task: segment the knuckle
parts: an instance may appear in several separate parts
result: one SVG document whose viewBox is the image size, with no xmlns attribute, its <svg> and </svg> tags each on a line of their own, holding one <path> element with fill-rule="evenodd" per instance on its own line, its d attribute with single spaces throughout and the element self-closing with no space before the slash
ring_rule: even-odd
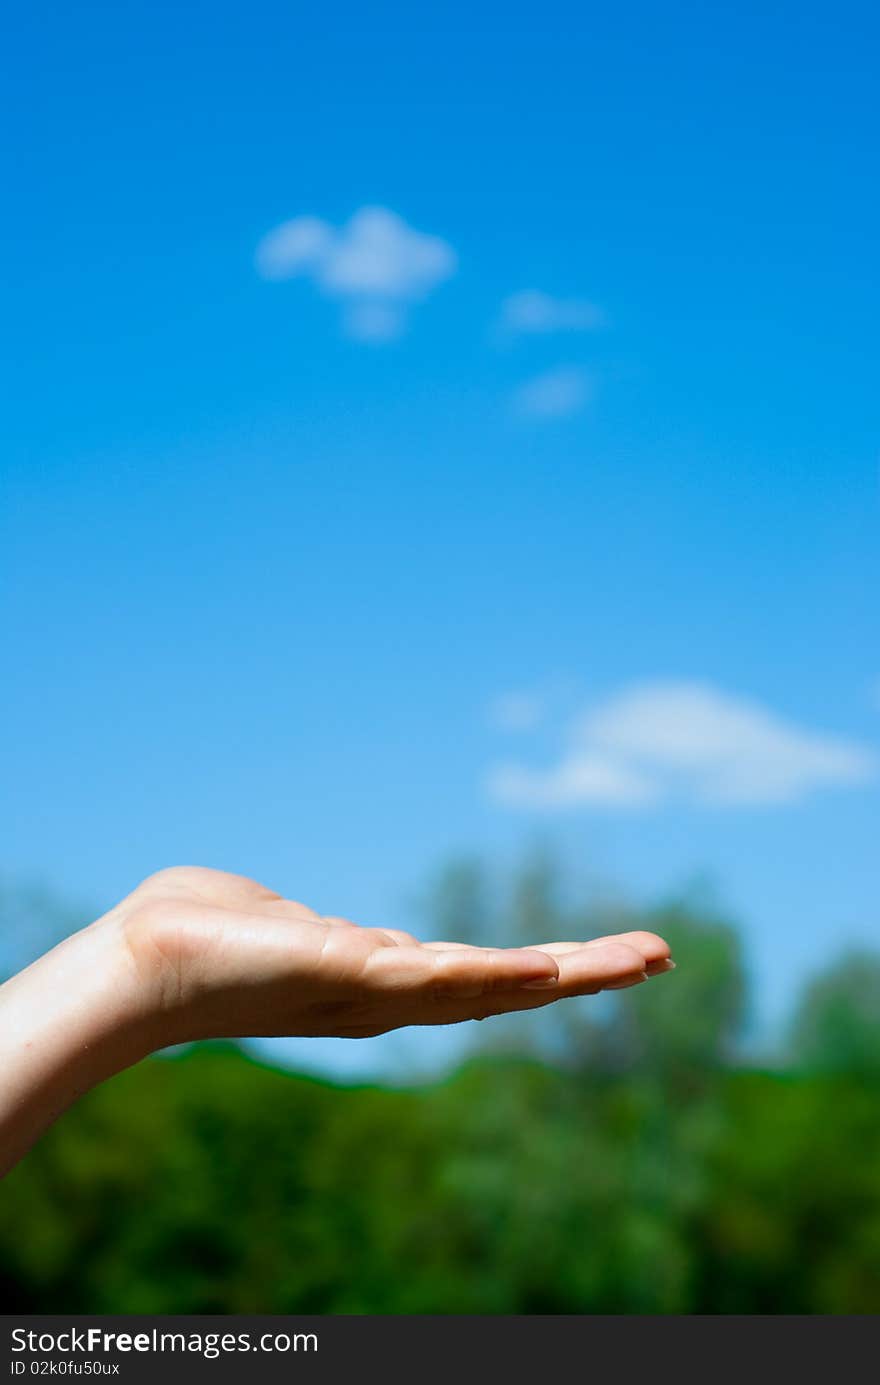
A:
<svg viewBox="0 0 880 1385">
<path fill-rule="evenodd" d="M 471 966 L 464 967 L 459 959 L 442 952 L 436 954 L 432 971 L 427 983 L 428 993 L 435 1002 L 447 1001 L 451 999 L 472 999 L 481 996 L 486 989 L 486 975 L 475 974 Z"/>
<path fill-rule="evenodd" d="M 366 952 L 370 952 L 378 948 L 384 948 L 390 946 L 390 941 L 381 930 L 373 928 L 362 928 L 345 920 L 340 920 L 339 924 L 344 934 L 347 946 L 351 946 L 351 941 L 356 939 Z"/>
<path fill-rule="evenodd" d="M 381 931 L 384 937 L 399 945 L 416 946 L 418 945 L 417 939 L 411 934 L 403 930 L 391 929 L 382 929 Z"/>
</svg>

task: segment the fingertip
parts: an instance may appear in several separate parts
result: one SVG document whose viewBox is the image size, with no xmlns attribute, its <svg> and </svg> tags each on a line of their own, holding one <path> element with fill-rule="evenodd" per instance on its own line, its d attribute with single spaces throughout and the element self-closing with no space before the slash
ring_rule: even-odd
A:
<svg viewBox="0 0 880 1385">
<path fill-rule="evenodd" d="M 610 941 L 599 946 L 586 947 L 576 952 L 567 954 L 561 958 L 561 977 L 566 993 L 574 994 L 595 992 L 609 987 L 613 984 L 633 979 L 641 980 L 645 976 L 646 964 L 641 952 L 625 943 L 617 941 Z"/>
<path fill-rule="evenodd" d="M 601 958 L 603 967 L 623 974 L 642 973 L 645 969 L 645 958 L 639 949 L 627 943 L 619 942 L 612 942 L 596 950 L 596 956 Z"/>
<path fill-rule="evenodd" d="M 672 949 L 664 938 L 654 933 L 645 931 L 638 931 L 629 935 L 628 941 L 640 952 L 646 963 L 657 963 L 669 957 Z"/>
<path fill-rule="evenodd" d="M 580 945 L 592 949 L 605 949 L 613 945 L 634 948 L 641 956 L 646 964 L 652 964 L 670 956 L 670 945 L 660 935 L 642 930 L 636 930 L 595 938 Z"/>
</svg>

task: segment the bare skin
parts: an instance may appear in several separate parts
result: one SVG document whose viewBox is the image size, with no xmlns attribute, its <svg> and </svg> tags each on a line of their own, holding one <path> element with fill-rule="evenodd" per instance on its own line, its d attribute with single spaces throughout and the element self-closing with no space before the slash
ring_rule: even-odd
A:
<svg viewBox="0 0 880 1385">
<path fill-rule="evenodd" d="M 406 932 L 360 927 L 348 920 L 321 915 L 246 878 L 207 869 L 181 866 L 154 874 L 103 917 L 66 940 L 0 988 L 0 1175 L 8 1171 L 56 1118 L 89 1088 L 166 1045 L 202 1038 L 281 1035 L 367 1037 L 408 1025 L 449 1024 L 548 1005 L 559 999 L 631 986 L 672 969 L 667 943 L 654 934 L 639 931 L 586 941 L 543 942 L 517 949 L 480 948 L 452 942 L 421 942 Z"/>
</svg>

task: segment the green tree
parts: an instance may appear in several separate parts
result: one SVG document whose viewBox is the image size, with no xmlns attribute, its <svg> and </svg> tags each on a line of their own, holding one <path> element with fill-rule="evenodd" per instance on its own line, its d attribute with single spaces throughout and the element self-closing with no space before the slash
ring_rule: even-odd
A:
<svg viewBox="0 0 880 1385">
<path fill-rule="evenodd" d="M 866 951 L 854 951 L 843 957 L 833 966 L 815 978 L 807 988 L 795 1015 L 791 1035 L 791 1050 L 796 1061 L 813 1070 L 828 1072 L 846 1072 L 880 1078 L 880 957 Z"/>
<path fill-rule="evenodd" d="M 711 908 L 687 899 L 633 916 L 629 925 L 657 932 L 668 940 L 679 968 L 670 984 L 651 985 L 617 996 L 613 1015 L 604 1034 L 605 1061 L 615 1068 L 644 1072 L 710 1073 L 734 1061 L 745 1023 L 747 988 L 741 941 L 735 927 Z"/>
</svg>

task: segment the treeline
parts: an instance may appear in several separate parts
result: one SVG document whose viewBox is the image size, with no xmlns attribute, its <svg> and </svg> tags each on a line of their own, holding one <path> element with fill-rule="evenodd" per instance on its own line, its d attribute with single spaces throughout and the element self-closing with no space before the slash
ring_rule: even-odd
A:
<svg viewBox="0 0 880 1385">
<path fill-rule="evenodd" d="M 6 1312 L 133 1312 L 872 1313 L 880 1311 L 880 960 L 867 955 L 846 958 L 813 983 L 798 1005 L 784 1054 L 761 1069 L 744 1065 L 738 1051 L 748 995 L 737 930 L 704 905 L 679 904 L 638 919 L 592 905 L 590 915 L 559 905 L 553 871 L 543 862 L 526 870 L 510 895 L 491 906 L 478 868 L 461 865 L 446 873 L 423 903 L 427 928 L 447 934 L 475 926 L 479 936 L 578 937 L 635 923 L 668 933 L 681 964 L 675 975 L 618 997 L 473 1027 L 480 1048 L 470 1062 L 441 1082 L 403 1090 L 338 1086 L 262 1067 L 228 1044 L 148 1061 L 89 1095 L 45 1137 L 0 1189 L 0 1293 Z"/>
</svg>

